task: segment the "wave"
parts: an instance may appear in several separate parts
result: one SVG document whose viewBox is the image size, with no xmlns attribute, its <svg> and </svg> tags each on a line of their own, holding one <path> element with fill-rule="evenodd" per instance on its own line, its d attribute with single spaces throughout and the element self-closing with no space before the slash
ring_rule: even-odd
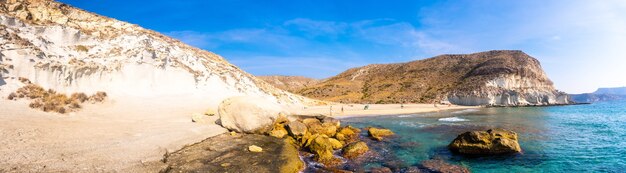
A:
<svg viewBox="0 0 626 173">
<path fill-rule="evenodd" d="M 466 113 L 475 112 L 479 111 L 479 109 L 463 109 L 465 110 L 455 111 L 451 113 L 454 114 L 462 114 Z"/>
<path fill-rule="evenodd" d="M 454 122 L 458 122 L 469 121 L 469 120 L 461 118 L 455 117 L 449 117 L 445 118 L 441 118 L 437 120 L 439 121 Z"/>
</svg>

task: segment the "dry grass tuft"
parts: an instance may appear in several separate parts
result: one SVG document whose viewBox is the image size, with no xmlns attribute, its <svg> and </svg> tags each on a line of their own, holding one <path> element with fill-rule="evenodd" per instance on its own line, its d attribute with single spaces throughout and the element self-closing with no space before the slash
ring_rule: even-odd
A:
<svg viewBox="0 0 626 173">
<path fill-rule="evenodd" d="M 10 94 L 8 98 L 10 100 L 14 100 L 18 98 L 27 98 L 33 101 L 29 104 L 29 107 L 42 110 L 46 112 L 55 112 L 63 114 L 69 112 L 76 111 L 83 107 L 80 104 L 89 101 L 92 103 L 102 102 L 106 99 L 107 95 L 105 92 L 98 92 L 92 96 L 88 96 L 83 93 L 74 93 L 69 96 L 62 94 L 50 89 L 46 90 L 39 86 L 34 84 L 29 84 L 19 89 L 15 92 Z"/>
</svg>

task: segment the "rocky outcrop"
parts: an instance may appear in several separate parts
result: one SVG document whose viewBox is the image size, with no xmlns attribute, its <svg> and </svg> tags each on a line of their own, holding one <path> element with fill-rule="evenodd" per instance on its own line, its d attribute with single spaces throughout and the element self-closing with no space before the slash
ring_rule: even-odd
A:
<svg viewBox="0 0 626 173">
<path fill-rule="evenodd" d="M 542 69 L 539 61 L 521 51 L 501 50 L 459 55 L 443 55 L 426 59 L 404 63 L 388 64 L 376 64 L 350 69 L 338 75 L 325 80 L 313 86 L 299 89 L 297 93 L 310 97 L 324 100 L 351 103 L 401 103 L 405 102 L 422 103 L 429 103 L 445 101 L 460 105 L 526 106 L 570 104 L 569 95 L 555 89 L 552 83 Z"/>
<path fill-rule="evenodd" d="M 219 105 L 218 112 L 220 122 L 223 127 L 238 132 L 263 134 L 271 130 L 273 123 L 280 118 L 279 117 L 283 110 L 280 105 L 277 104 L 263 98 L 244 96 L 239 96 L 226 99 Z"/>
<path fill-rule="evenodd" d="M 522 152 L 518 142 L 518 135 L 514 132 L 502 129 L 491 129 L 486 131 L 472 131 L 461 134 L 448 145 L 448 148 L 453 152 L 462 154 L 475 155 L 487 155 L 508 154 Z"/>
<path fill-rule="evenodd" d="M 168 154 L 161 163 L 167 165 L 167 168 L 160 172 L 237 172 L 245 173 L 268 172 L 293 173 L 299 172 L 304 168 L 304 164 L 298 155 L 298 151 L 296 147 L 279 139 L 267 136 L 247 134 L 238 134 L 234 136 L 223 134 L 205 140 L 201 142 L 188 146 L 178 151 Z"/>
<path fill-rule="evenodd" d="M 142 28 L 136 25 L 101 16 L 50 0 L 2 0 L 0 4 L 0 76 L 10 79 L 22 77 L 30 79 L 34 84 L 63 93 L 81 93 L 92 94 L 98 91 L 105 91 L 112 98 L 125 98 L 129 96 L 158 98 L 163 97 L 189 97 L 191 102 L 202 102 L 214 110 L 223 99 L 235 96 L 248 95 L 264 98 L 282 104 L 300 104 L 307 99 L 278 89 L 230 64 L 223 58 L 213 53 L 193 47 L 153 31 Z M 5 80 L 9 85 L 11 80 Z"/>
</svg>

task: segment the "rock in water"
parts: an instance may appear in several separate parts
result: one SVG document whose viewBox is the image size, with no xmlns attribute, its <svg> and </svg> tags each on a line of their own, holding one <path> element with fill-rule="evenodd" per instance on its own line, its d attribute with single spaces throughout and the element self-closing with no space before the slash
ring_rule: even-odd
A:
<svg viewBox="0 0 626 173">
<path fill-rule="evenodd" d="M 342 153 L 343 157 L 351 159 L 355 158 L 363 154 L 369 150 L 369 149 L 366 143 L 361 141 L 346 145 L 348 146 L 344 147 Z"/>
<path fill-rule="evenodd" d="M 472 131 L 461 134 L 448 145 L 448 147 L 451 151 L 462 154 L 477 155 L 487 155 L 506 154 L 522 152 L 518 142 L 518 138 L 516 133 L 514 132 L 502 129 L 491 129 L 486 131 Z"/>
<path fill-rule="evenodd" d="M 394 134 L 391 130 L 387 129 L 382 129 L 371 127 L 368 130 L 369 135 L 374 139 L 380 141 L 385 137 L 394 135 Z"/>
<path fill-rule="evenodd" d="M 340 141 L 342 141 L 346 143 L 350 143 L 358 140 L 360 131 L 359 129 L 351 126 L 345 126 L 347 127 L 343 127 L 336 133 L 335 137 Z"/>
<path fill-rule="evenodd" d="M 334 150 L 333 144 L 328 136 L 324 135 L 318 135 L 313 139 L 312 139 L 311 143 L 308 148 L 311 152 L 315 154 L 315 160 L 327 166 L 335 165 L 341 161 L 333 155 L 333 148 Z"/>
<path fill-rule="evenodd" d="M 225 100 L 219 105 L 218 112 L 222 126 L 233 131 L 249 133 L 264 133 L 271 129 L 272 125 L 279 116 L 279 114 L 283 109 L 277 104 L 273 103 L 273 101 L 257 97 L 243 96 L 233 97 Z"/>
<path fill-rule="evenodd" d="M 252 152 L 261 152 L 263 151 L 261 147 L 254 145 L 252 145 L 248 147 L 248 150 Z"/>
</svg>

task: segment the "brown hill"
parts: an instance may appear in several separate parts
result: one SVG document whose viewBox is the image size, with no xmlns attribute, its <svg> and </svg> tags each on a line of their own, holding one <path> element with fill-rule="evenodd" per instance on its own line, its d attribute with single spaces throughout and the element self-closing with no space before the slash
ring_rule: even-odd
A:
<svg viewBox="0 0 626 173">
<path fill-rule="evenodd" d="M 538 60 L 533 58 L 521 51 L 505 51 L 492 51 L 461 55 L 443 55 L 426 59 L 404 63 L 388 64 L 376 64 L 350 69 L 338 75 L 323 81 L 313 86 L 300 89 L 296 92 L 305 96 L 324 100 L 348 103 L 401 103 L 405 102 L 420 103 L 431 103 L 435 101 L 448 100 L 454 104 L 469 105 L 536 105 L 569 104 L 569 96 L 554 89 L 552 83 L 542 69 Z"/>
<path fill-rule="evenodd" d="M 280 89 L 289 91 L 294 93 L 303 88 L 310 87 L 320 82 L 321 80 L 299 76 L 257 76 L 257 78 L 261 79 Z"/>
</svg>

